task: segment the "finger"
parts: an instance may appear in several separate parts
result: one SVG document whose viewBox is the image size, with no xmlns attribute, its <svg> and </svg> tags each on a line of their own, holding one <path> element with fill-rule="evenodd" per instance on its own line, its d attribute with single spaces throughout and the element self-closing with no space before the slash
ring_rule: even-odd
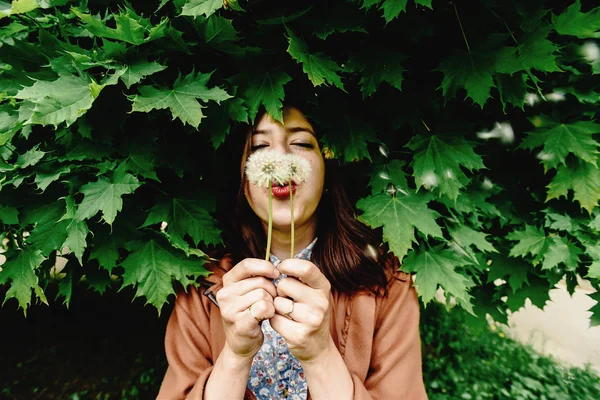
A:
<svg viewBox="0 0 600 400">
<path fill-rule="evenodd" d="M 285 259 L 277 267 L 280 273 L 296 277 L 309 286 L 316 289 L 330 289 L 330 284 L 329 282 L 315 264 L 307 260 L 297 259 Z"/>
<path fill-rule="evenodd" d="M 254 303 L 249 306 L 243 313 L 251 316 L 255 323 L 259 320 L 261 321 L 272 318 L 275 314 L 275 309 L 272 301 L 261 300 Z"/>
<path fill-rule="evenodd" d="M 295 278 L 288 277 L 279 282 L 276 288 L 278 296 L 283 297 L 291 297 L 294 301 L 299 302 L 307 303 L 311 302 L 311 299 L 315 297 L 320 295 L 319 291 L 312 288 Z"/>
<path fill-rule="evenodd" d="M 273 303 L 274 299 L 273 296 L 263 289 L 261 287 L 250 292 L 243 296 L 239 297 L 236 303 L 235 309 L 237 312 L 241 312 L 245 310 L 251 306 L 255 303 L 262 301 Z"/>
<path fill-rule="evenodd" d="M 320 327 L 325 318 L 325 313 L 328 311 L 312 305 L 304 303 L 298 303 L 286 298 L 280 297 L 276 297 L 274 300 L 275 313 L 299 323 L 314 328 Z"/>
<path fill-rule="evenodd" d="M 251 258 L 246 258 L 240 262 L 223 276 L 223 286 L 228 285 L 253 276 L 263 276 L 272 279 L 276 279 L 280 274 L 270 262 L 264 260 Z"/>
<path fill-rule="evenodd" d="M 301 324 L 293 320 L 287 318 L 276 313 L 269 321 L 272 328 L 276 331 L 285 339 L 288 344 L 288 346 L 293 343 L 298 343 L 297 336 L 300 332 Z"/>
<path fill-rule="evenodd" d="M 236 294 L 241 296 L 246 294 L 252 291 L 260 288 L 271 294 L 271 297 L 276 297 L 277 293 L 275 286 L 271 280 L 263 277 L 253 277 L 251 278 L 247 278 L 241 281 L 235 283 L 227 288 L 230 289 L 232 294 Z"/>
</svg>

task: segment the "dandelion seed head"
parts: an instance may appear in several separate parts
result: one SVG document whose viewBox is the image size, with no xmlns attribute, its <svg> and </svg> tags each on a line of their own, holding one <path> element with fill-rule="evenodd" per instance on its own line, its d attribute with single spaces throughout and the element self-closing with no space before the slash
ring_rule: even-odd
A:
<svg viewBox="0 0 600 400">
<path fill-rule="evenodd" d="M 449 179 L 454 179 L 455 177 L 454 173 L 451 169 L 447 169 L 444 171 L 444 175 Z"/>
<path fill-rule="evenodd" d="M 365 250 L 364 254 L 374 260 L 377 260 L 378 258 L 378 253 L 374 246 L 368 244 Z"/>
<path fill-rule="evenodd" d="M 309 162 L 304 158 L 298 155 L 294 154 L 287 154 L 286 157 L 289 167 L 290 175 L 290 179 L 296 182 L 306 182 L 309 176 L 311 171 L 311 167 Z"/>
<path fill-rule="evenodd" d="M 485 190 L 490 190 L 493 188 L 493 184 L 491 180 L 487 177 L 485 177 L 481 185 L 481 187 Z"/>
<path fill-rule="evenodd" d="M 380 145 L 379 147 L 379 151 L 382 155 L 383 157 L 388 158 L 389 156 L 389 152 L 385 145 Z"/>
<path fill-rule="evenodd" d="M 525 97 L 525 103 L 530 106 L 534 106 L 536 104 L 540 101 L 540 99 L 538 95 L 534 93 L 527 93 Z"/>
<path fill-rule="evenodd" d="M 246 163 L 246 174 L 249 181 L 256 186 L 268 188 L 270 184 L 275 183 L 282 185 L 290 181 L 290 172 L 289 163 L 286 156 L 273 150 L 262 150 L 254 153 L 249 157 Z"/>
<path fill-rule="evenodd" d="M 565 99 L 565 93 L 560 91 L 555 91 L 551 93 L 545 95 L 546 100 L 552 102 L 557 102 L 564 101 Z"/>
<path fill-rule="evenodd" d="M 391 195 L 394 196 L 397 190 L 395 186 L 391 183 L 388 183 L 387 187 L 386 188 L 386 192 Z"/>
<path fill-rule="evenodd" d="M 390 178 L 388 174 L 384 171 L 381 171 L 378 175 L 381 179 L 386 180 L 390 180 Z"/>
<path fill-rule="evenodd" d="M 600 59 L 600 48 L 596 42 L 592 41 L 588 41 L 580 47 L 580 53 L 583 57 L 588 63 L 592 63 Z"/>
<path fill-rule="evenodd" d="M 421 179 L 422 179 L 422 183 L 424 187 L 428 190 L 431 188 L 436 187 L 438 184 L 438 178 L 436 174 L 432 171 L 431 171 L 424 173 Z"/>
<path fill-rule="evenodd" d="M 162 221 L 160 227 L 160 231 L 164 232 L 166 229 L 168 225 L 169 224 L 165 221 Z"/>
<path fill-rule="evenodd" d="M 505 144 L 511 144 L 514 140 L 514 132 L 510 123 L 506 122 L 501 122 L 503 123 L 496 122 L 494 129 L 490 131 L 481 131 L 476 134 L 481 139 L 499 138 L 501 142 Z"/>
<path fill-rule="evenodd" d="M 554 159 L 554 154 L 542 151 L 537 154 L 537 158 L 543 161 L 549 161 Z"/>
</svg>

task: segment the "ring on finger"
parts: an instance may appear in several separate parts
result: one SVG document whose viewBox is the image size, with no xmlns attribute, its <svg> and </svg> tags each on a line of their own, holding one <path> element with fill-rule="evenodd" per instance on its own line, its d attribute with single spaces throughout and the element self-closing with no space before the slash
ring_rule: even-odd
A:
<svg viewBox="0 0 600 400">
<path fill-rule="evenodd" d="M 253 306 L 249 306 L 251 307 L 248 307 L 248 310 L 254 319 L 260 324 L 262 321 L 262 319 L 259 319 L 253 312 L 251 308 Z"/>
<path fill-rule="evenodd" d="M 289 319 L 293 319 L 292 318 L 290 315 L 294 310 L 294 305 L 295 305 L 294 301 L 291 301 L 291 306 L 290 310 L 286 313 L 283 314 L 283 316 Z"/>
</svg>

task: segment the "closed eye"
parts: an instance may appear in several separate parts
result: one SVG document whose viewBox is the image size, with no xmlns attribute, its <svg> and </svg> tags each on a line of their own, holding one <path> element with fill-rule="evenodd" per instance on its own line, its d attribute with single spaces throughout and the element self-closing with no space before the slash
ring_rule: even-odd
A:
<svg viewBox="0 0 600 400">
<path fill-rule="evenodd" d="M 298 143 L 292 143 L 292 145 L 294 145 L 305 148 L 310 148 L 310 149 L 314 148 L 314 145 L 311 143 L 306 143 L 300 142 Z"/>
<path fill-rule="evenodd" d="M 268 147 L 268 145 L 266 144 L 258 144 L 260 145 L 255 145 L 251 147 L 251 151 L 255 151 L 260 149 L 263 148 Z"/>
</svg>

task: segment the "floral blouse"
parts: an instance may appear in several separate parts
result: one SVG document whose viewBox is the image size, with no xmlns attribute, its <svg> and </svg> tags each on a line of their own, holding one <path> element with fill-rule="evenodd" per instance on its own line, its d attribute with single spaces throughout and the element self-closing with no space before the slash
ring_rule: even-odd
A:
<svg viewBox="0 0 600 400">
<path fill-rule="evenodd" d="M 253 360 L 248 381 L 248 387 L 259 400 L 277 400 L 282 399 L 307 400 L 307 385 L 301 363 L 291 354 L 283 337 L 272 328 L 269 321 L 265 319 L 261 326 L 264 337 L 263 345 Z M 312 250 L 317 239 L 315 238 L 306 248 L 294 256 L 294 258 L 309 260 L 312 254 Z M 276 268 L 282 260 L 271 254 L 270 259 Z M 279 278 L 273 281 L 276 286 L 279 281 L 287 276 L 283 273 Z"/>
</svg>

